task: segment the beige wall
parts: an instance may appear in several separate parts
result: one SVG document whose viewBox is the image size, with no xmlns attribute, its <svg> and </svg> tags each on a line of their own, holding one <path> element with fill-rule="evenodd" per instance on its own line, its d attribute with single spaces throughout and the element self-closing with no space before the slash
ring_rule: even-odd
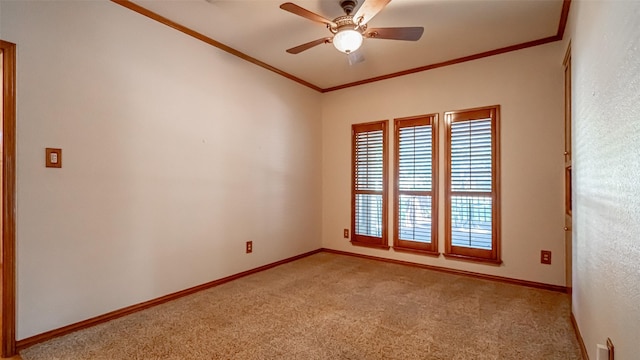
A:
<svg viewBox="0 0 640 360">
<path fill-rule="evenodd" d="M 321 247 L 320 179 L 320 94 L 184 35 L 111 2 L 18 2 L 3 2 L 0 20 L 2 38 L 18 44 L 17 145 L 17 339 L 23 338 Z M 44 168 L 44 147 L 63 148 L 63 169 Z M 245 240 L 254 240 L 254 254 L 244 254 Z"/>
<path fill-rule="evenodd" d="M 564 269 L 563 144 L 562 62 L 560 58 L 563 51 L 560 42 L 545 45 L 344 90 L 328 93 L 323 98 L 323 246 L 328 248 L 537 282 L 556 285 L 565 285 Z M 501 104 L 502 207 L 502 267 L 408 254 L 398 252 L 352 246 L 342 235 L 342 229 L 350 227 L 350 142 L 351 124 L 385 119 L 389 119 L 391 132 L 394 118 L 439 112 L 441 121 L 443 111 Z M 540 253 L 543 249 L 553 251 L 553 265 L 540 265 Z M 440 252 L 444 251 L 444 212 L 441 200 L 440 233 Z M 389 240 L 392 244 L 393 211 L 390 207 Z M 392 161 L 390 161 L 389 181 L 392 189 Z M 394 146 L 390 132 L 389 152 Z M 441 185 L 440 198 L 444 198 L 444 189 Z M 442 185 L 444 174 L 440 171 Z M 442 170 L 445 162 L 440 161 Z"/>
<path fill-rule="evenodd" d="M 1 2 L 0 38 L 18 44 L 18 211 L 17 215 L 18 277 L 18 339 L 324 246 L 335 249 L 564 286 L 563 222 L 562 57 L 567 43 L 555 43 L 322 95 L 226 54 L 109 2 Z M 573 38 L 574 80 L 574 283 L 573 310 L 593 360 L 596 345 L 611 337 L 616 345 L 617 359 L 632 359 L 640 350 L 637 339 L 640 324 L 638 308 L 640 273 L 637 266 L 640 205 L 637 199 L 639 116 L 638 18 L 640 10 L 637 2 L 573 2 L 567 39 Z M 498 267 L 351 246 L 341 232 L 350 226 L 350 124 L 495 104 L 502 105 L 502 266 Z M 44 147 L 63 147 L 63 169 L 44 169 Z M 540 249 L 553 250 L 553 265 L 539 264 Z M 254 240 L 254 255 L 244 255 L 244 241 Z"/>
<path fill-rule="evenodd" d="M 640 352 L 640 200 L 638 196 L 640 189 L 640 23 L 640 1 L 574 1 L 571 6 L 570 20 L 566 40 L 571 40 L 573 77 L 574 231 L 573 310 L 591 360 L 596 360 L 596 346 L 606 342 L 607 337 L 611 338 L 615 346 L 615 359 L 620 360 L 638 359 Z"/>
</svg>

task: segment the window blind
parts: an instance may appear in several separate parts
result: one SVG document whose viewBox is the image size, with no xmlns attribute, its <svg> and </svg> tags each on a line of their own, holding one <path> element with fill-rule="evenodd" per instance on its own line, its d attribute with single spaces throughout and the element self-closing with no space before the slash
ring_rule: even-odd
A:
<svg viewBox="0 0 640 360">
<path fill-rule="evenodd" d="M 445 189 L 446 195 L 445 212 L 446 238 L 445 255 L 459 256 L 472 259 L 500 263 L 499 214 L 499 187 L 496 183 L 499 179 L 499 106 L 481 108 L 445 113 L 446 121 L 446 149 L 447 171 L 445 177 L 447 184 Z"/>
<path fill-rule="evenodd" d="M 432 125 L 424 125 L 422 126 L 416 126 L 400 128 L 398 140 L 399 148 L 399 164 L 398 168 L 399 172 L 399 177 L 398 181 L 400 190 L 413 190 L 432 191 Z"/>
<path fill-rule="evenodd" d="M 492 201 L 491 197 L 492 187 L 492 143 L 491 118 L 451 123 L 450 179 L 452 192 L 456 194 L 451 197 L 451 241 L 454 246 L 458 246 L 491 250 L 492 246 Z"/>
<path fill-rule="evenodd" d="M 396 190 L 394 194 L 395 226 L 394 231 L 394 248 L 398 250 L 415 251 L 437 254 L 437 215 L 436 178 L 437 150 L 436 146 L 437 138 L 437 114 L 433 114 L 395 120 L 395 168 Z"/>
<path fill-rule="evenodd" d="M 386 202 L 384 198 L 386 177 L 385 150 L 386 141 L 385 132 L 385 122 L 353 125 L 353 195 L 352 212 L 353 242 L 361 242 L 381 244 L 386 240 L 385 233 L 385 226 Z"/>
<path fill-rule="evenodd" d="M 398 136 L 398 178 L 399 206 L 398 213 L 399 239 L 431 243 L 432 217 L 432 198 L 431 194 L 432 188 L 432 125 L 426 125 L 400 128 Z"/>
<path fill-rule="evenodd" d="M 356 190 L 382 190 L 383 172 L 383 134 L 382 130 L 373 130 L 375 131 L 360 132 L 355 135 L 355 178 Z"/>
</svg>

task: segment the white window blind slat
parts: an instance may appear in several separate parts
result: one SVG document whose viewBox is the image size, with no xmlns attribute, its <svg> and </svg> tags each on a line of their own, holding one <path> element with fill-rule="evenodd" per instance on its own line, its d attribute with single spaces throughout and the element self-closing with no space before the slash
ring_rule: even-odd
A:
<svg viewBox="0 0 640 360">
<path fill-rule="evenodd" d="M 355 212 L 356 216 L 355 229 L 356 234 L 378 237 L 382 237 L 382 212 L 383 208 L 382 199 L 382 195 L 356 194 L 356 203 Z"/>
<path fill-rule="evenodd" d="M 426 243 L 430 243 L 432 235 L 432 218 L 431 214 L 432 202 L 431 196 L 422 196 L 400 195 L 399 200 L 399 235 L 400 239 Z"/>
<path fill-rule="evenodd" d="M 368 242 L 372 238 L 379 238 L 381 246 L 385 240 L 384 231 L 384 218 L 386 202 L 382 195 L 385 185 L 384 145 L 385 141 L 384 126 L 381 122 L 380 124 L 372 124 L 354 125 L 353 148 L 353 184 L 354 198 L 352 206 L 353 225 L 353 242 Z"/>
<path fill-rule="evenodd" d="M 488 250 L 492 249 L 492 181 L 493 171 L 492 118 L 454 122 L 450 126 L 450 190 L 455 193 L 450 198 L 451 245 L 455 246 Z M 487 193 L 487 196 L 459 196 L 463 192 Z"/>
<path fill-rule="evenodd" d="M 382 190 L 383 184 L 383 130 L 372 130 L 374 131 L 360 132 L 355 135 L 355 180 L 356 190 Z"/>
<path fill-rule="evenodd" d="M 452 245 L 457 246 L 491 250 L 492 246 L 492 206 L 490 197 L 457 196 L 453 196 L 451 200 L 451 217 Z"/>
<path fill-rule="evenodd" d="M 402 119 L 397 124 L 397 151 L 396 168 L 398 193 L 396 194 L 397 208 L 396 222 L 397 230 L 397 241 L 417 245 L 402 245 L 406 247 L 422 249 L 432 243 L 433 221 L 432 213 L 433 205 L 433 126 L 431 121 L 425 118 L 423 123 L 411 126 L 402 124 Z"/>
<path fill-rule="evenodd" d="M 398 179 L 399 185 L 399 190 L 414 190 L 431 191 L 432 187 L 432 125 L 423 125 L 425 126 L 405 127 L 399 129 L 399 160 L 398 165 L 399 175 Z"/>
</svg>

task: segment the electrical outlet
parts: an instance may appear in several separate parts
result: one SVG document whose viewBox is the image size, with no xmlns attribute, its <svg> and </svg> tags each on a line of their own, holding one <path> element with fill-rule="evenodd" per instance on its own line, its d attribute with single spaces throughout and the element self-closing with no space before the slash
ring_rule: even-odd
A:
<svg viewBox="0 0 640 360">
<path fill-rule="evenodd" d="M 348 239 L 349 237 L 349 229 L 344 229 L 343 236 Z"/>
<path fill-rule="evenodd" d="M 541 260 L 540 260 L 542 264 L 551 264 L 551 251 L 543 250 L 541 252 Z"/>
<path fill-rule="evenodd" d="M 249 254 L 247 253 L 252 253 L 252 241 L 247 241 L 246 244 L 246 253 Z"/>
</svg>

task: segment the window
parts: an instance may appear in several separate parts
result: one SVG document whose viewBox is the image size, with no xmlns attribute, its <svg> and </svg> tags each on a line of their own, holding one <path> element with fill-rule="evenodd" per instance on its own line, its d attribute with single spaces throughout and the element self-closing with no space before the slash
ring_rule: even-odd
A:
<svg viewBox="0 0 640 360">
<path fill-rule="evenodd" d="M 500 230 L 499 161 L 499 106 L 445 113 L 446 140 L 445 147 L 446 170 L 445 179 L 445 215 L 446 235 L 445 256 L 500 263 L 499 234 Z"/>
<path fill-rule="evenodd" d="M 394 165 L 395 177 L 394 210 L 395 221 L 394 234 L 394 249 L 399 250 L 438 255 L 437 236 L 437 138 L 437 114 L 418 117 L 399 119 L 395 119 L 395 146 Z"/>
<path fill-rule="evenodd" d="M 387 121 L 352 125 L 352 222 L 351 226 L 353 234 L 351 242 L 355 245 L 389 248 L 387 238 L 387 124 Z"/>
</svg>

